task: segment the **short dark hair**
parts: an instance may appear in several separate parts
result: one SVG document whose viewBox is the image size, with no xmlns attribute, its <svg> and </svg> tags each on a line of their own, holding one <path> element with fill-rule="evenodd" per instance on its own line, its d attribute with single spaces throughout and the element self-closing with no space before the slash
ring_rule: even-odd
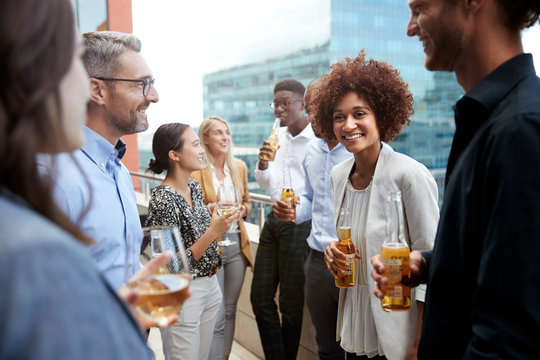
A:
<svg viewBox="0 0 540 360">
<path fill-rule="evenodd" d="M 169 124 L 164 124 L 159 127 L 154 134 L 152 144 L 152 149 L 155 159 L 150 159 L 147 171 L 150 171 L 156 174 L 160 174 L 165 170 L 169 170 L 169 151 L 173 150 L 177 151 L 181 150 L 184 142 L 182 136 L 189 127 L 189 125 L 180 123 L 167 123 Z"/>
<path fill-rule="evenodd" d="M 504 21 L 507 26 L 514 30 L 521 30 L 532 26 L 539 20 L 540 14 L 540 0 L 498 0 L 497 2 Z"/>
<path fill-rule="evenodd" d="M 274 88 L 274 94 L 279 91 L 290 91 L 298 95 L 303 98 L 305 92 L 305 88 L 303 84 L 296 80 L 292 79 L 284 79 L 282 80 L 281 80 L 277 83 L 276 84 Z"/>
<path fill-rule="evenodd" d="M 397 70 L 385 62 L 365 59 L 365 52 L 363 49 L 355 59 L 347 58 L 332 65 L 330 73 L 323 75 L 321 81 L 313 90 L 310 113 L 314 130 L 327 139 L 336 139 L 333 129 L 333 112 L 336 105 L 348 93 L 353 92 L 365 99 L 374 111 L 381 141 L 388 142 L 400 133 L 404 124 L 410 125 L 409 117 L 414 113 L 413 104 L 413 97 L 408 88 L 408 84 L 401 78 Z"/>
</svg>

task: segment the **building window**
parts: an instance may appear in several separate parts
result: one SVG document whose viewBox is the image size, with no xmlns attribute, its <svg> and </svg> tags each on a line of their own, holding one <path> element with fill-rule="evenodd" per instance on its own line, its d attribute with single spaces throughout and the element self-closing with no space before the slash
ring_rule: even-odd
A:
<svg viewBox="0 0 540 360">
<path fill-rule="evenodd" d="M 79 32 L 84 33 L 84 32 L 108 30 L 107 0 L 70 0 L 73 8 L 75 21 L 77 25 Z"/>
</svg>

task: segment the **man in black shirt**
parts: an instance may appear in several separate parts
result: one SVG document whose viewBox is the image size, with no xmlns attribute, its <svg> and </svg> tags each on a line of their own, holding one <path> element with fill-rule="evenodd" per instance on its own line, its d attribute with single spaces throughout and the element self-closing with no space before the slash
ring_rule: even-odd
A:
<svg viewBox="0 0 540 360">
<path fill-rule="evenodd" d="M 409 0 L 411 17 L 407 30 L 408 36 L 418 36 L 424 47 L 426 68 L 432 70 L 453 71 L 466 94 L 455 106 L 456 129 L 447 168 L 445 196 L 433 252 L 411 252 L 412 285 L 427 281 L 428 289 L 424 310 L 423 329 L 418 358 L 429 359 L 487 358 L 498 359 L 538 358 L 540 353 L 540 304 L 540 79 L 536 77 L 531 54 L 524 54 L 519 31 L 536 23 L 540 13 L 540 0 Z M 378 257 L 374 257 L 372 276 L 379 283 L 385 283 L 384 268 Z M 376 296 L 383 297 L 377 284 L 374 290 Z"/>
</svg>

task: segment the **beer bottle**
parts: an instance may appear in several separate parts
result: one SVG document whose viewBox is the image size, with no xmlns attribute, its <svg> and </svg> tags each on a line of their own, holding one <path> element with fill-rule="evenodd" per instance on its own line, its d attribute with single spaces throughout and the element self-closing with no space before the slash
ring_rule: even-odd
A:
<svg viewBox="0 0 540 360">
<path fill-rule="evenodd" d="M 280 126 L 280 119 L 276 118 L 274 123 L 273 125 L 272 132 L 266 141 L 269 143 L 272 150 L 272 152 L 270 156 L 264 155 L 261 157 L 265 160 L 270 161 L 274 161 L 277 147 L 278 139 L 278 133 Z"/>
<path fill-rule="evenodd" d="M 388 311 L 404 311 L 410 309 L 411 304 L 410 287 L 402 284 L 402 278 L 410 278 L 410 271 L 409 248 L 404 239 L 403 224 L 403 211 L 400 191 L 390 192 L 388 198 L 388 210 L 387 237 L 383 243 L 380 255 L 385 267 L 384 275 L 389 279 L 387 285 L 382 285 L 381 289 L 385 295 L 382 301 L 383 310 Z"/>
<path fill-rule="evenodd" d="M 295 194 L 292 185 L 291 177 L 289 169 L 286 164 L 283 168 L 283 185 L 281 193 L 281 200 L 288 203 L 293 210 L 294 210 L 294 214 L 284 221 L 292 221 L 296 219 L 295 206 L 296 206 L 295 199 Z"/>
<path fill-rule="evenodd" d="M 351 238 L 351 227 L 350 212 L 349 208 L 341 208 L 338 229 L 339 240 L 337 246 L 338 249 L 345 254 L 348 265 L 345 270 L 345 274 L 338 272 L 335 282 L 335 286 L 342 288 L 352 288 L 355 284 L 355 248 Z"/>
</svg>

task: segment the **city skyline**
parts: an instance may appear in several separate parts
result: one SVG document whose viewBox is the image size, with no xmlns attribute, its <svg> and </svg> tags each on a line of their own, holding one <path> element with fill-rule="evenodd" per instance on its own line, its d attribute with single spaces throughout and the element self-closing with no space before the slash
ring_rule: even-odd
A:
<svg viewBox="0 0 540 360">
<path fill-rule="evenodd" d="M 325 21 L 320 15 L 331 2 L 326 0 L 299 0 L 291 4 L 284 0 L 276 0 L 263 6 L 255 2 L 244 0 L 233 0 L 228 2 L 208 1 L 189 8 L 182 3 L 172 0 L 163 0 L 152 2 L 141 0 L 133 0 L 133 31 L 143 42 L 142 53 L 153 70 L 161 101 L 147 109 L 150 125 L 148 132 L 153 133 L 161 124 L 169 122 L 183 122 L 196 127 L 203 119 L 203 105 L 202 82 L 203 75 L 215 71 L 263 60 L 259 54 L 270 52 L 278 56 L 320 45 L 328 38 L 328 26 L 313 19 Z M 535 66 L 540 72 L 540 26 L 535 26 L 524 34 L 524 44 L 526 52 L 532 52 L 535 56 Z M 278 16 L 284 12 L 295 13 L 295 23 L 284 23 L 285 16 Z M 264 28 L 266 34 L 271 33 L 274 37 L 258 37 L 258 28 Z M 302 24 L 307 27 L 302 32 L 298 31 Z M 417 38 L 411 40 L 418 44 Z M 402 35 L 406 37 L 405 28 Z M 306 33 L 310 36 L 300 36 Z"/>
</svg>

